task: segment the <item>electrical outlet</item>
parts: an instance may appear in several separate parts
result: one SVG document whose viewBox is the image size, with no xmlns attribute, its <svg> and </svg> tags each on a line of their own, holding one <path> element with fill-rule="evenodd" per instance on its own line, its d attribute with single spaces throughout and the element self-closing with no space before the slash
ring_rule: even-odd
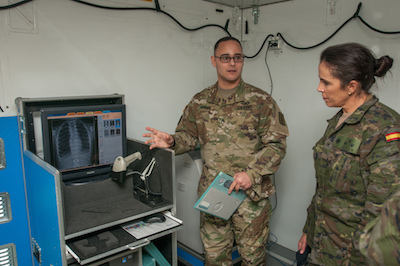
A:
<svg viewBox="0 0 400 266">
<path fill-rule="evenodd" d="M 281 49 L 279 40 L 275 39 L 277 40 L 270 40 L 269 43 L 269 49 L 274 50 L 279 50 Z"/>
</svg>

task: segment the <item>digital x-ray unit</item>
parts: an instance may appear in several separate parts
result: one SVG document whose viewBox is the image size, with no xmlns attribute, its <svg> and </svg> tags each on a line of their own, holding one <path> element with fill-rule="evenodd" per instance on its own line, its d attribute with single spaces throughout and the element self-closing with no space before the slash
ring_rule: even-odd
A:
<svg viewBox="0 0 400 266">
<path fill-rule="evenodd" d="M 114 104 L 110 105 L 76 106 L 41 108 L 41 114 L 43 141 L 43 148 L 44 160 L 52 165 L 62 173 L 63 182 L 67 184 L 82 184 L 106 179 L 110 177 L 112 164 L 117 156 L 126 156 L 126 120 L 125 105 L 121 104 Z"/>
</svg>

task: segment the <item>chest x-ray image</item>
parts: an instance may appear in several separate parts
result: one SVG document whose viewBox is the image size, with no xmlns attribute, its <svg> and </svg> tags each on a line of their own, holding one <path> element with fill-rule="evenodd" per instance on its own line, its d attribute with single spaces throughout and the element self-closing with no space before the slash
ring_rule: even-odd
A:
<svg viewBox="0 0 400 266">
<path fill-rule="evenodd" d="M 71 169 L 93 165 L 98 163 L 97 152 L 97 141 L 96 132 L 97 121 L 92 117 L 82 117 L 70 119 L 52 121 L 52 136 L 53 155 L 53 159 L 56 168 L 60 170 Z"/>
</svg>

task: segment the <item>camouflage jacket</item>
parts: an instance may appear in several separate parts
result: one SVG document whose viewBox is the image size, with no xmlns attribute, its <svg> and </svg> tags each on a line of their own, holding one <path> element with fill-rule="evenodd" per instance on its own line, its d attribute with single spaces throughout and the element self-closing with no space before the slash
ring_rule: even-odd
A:
<svg viewBox="0 0 400 266">
<path fill-rule="evenodd" d="M 366 260 L 366 265 L 400 265 L 400 189 L 398 189 L 383 205 L 380 216 L 367 224 L 360 238 L 360 249 Z"/>
<path fill-rule="evenodd" d="M 251 199 L 257 201 L 267 197 L 275 191 L 270 177 L 278 168 L 286 152 L 286 138 L 288 134 L 288 129 L 284 117 L 276 103 L 269 94 L 242 81 L 241 81 L 235 93 L 226 100 L 220 97 L 216 83 L 195 95 L 185 109 L 174 135 L 175 141 L 174 151 L 179 154 L 195 149 L 199 143 L 203 165 L 203 169 L 198 188 L 199 195 L 203 194 L 207 188 L 218 174 L 221 171 L 233 176 L 235 173 L 245 171 L 251 179 L 253 186 L 246 191 Z"/>
<path fill-rule="evenodd" d="M 382 205 L 388 196 L 392 193 L 396 186 L 391 186 L 399 179 L 400 165 L 400 158 L 399 154 L 400 144 L 400 115 L 379 102 L 375 96 L 357 109 L 339 128 L 335 129 L 342 112 L 341 110 L 330 120 L 324 136 L 314 145 L 314 164 L 317 182 L 316 191 L 311 203 L 307 210 L 308 214 L 306 224 L 303 230 L 307 235 L 307 241 L 311 248 L 311 263 L 319 265 L 365 265 L 359 249 L 359 237 L 366 224 L 379 215 Z"/>
</svg>

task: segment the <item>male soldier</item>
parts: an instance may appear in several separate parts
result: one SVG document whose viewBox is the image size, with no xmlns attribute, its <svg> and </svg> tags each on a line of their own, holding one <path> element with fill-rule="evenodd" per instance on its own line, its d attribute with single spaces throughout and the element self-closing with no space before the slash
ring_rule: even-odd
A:
<svg viewBox="0 0 400 266">
<path fill-rule="evenodd" d="M 211 58 L 212 65 L 217 69 L 218 82 L 194 96 L 183 113 L 174 135 L 168 134 L 149 127 L 145 128 L 151 132 L 142 135 L 151 138 L 145 142 L 150 145 L 150 149 L 171 147 L 178 154 L 193 150 L 200 144 L 203 168 L 198 188 L 198 194 L 202 195 L 221 170 L 235 178 L 229 189 L 229 193 L 241 189 L 246 191 L 247 197 L 228 221 L 216 217 L 205 213 L 201 213 L 200 233 L 204 245 L 206 265 L 232 265 L 231 253 L 235 239 L 242 261 L 242 265 L 264 265 L 266 260 L 265 247 L 269 233 L 269 228 L 268 224 L 271 211 L 271 205 L 268 197 L 276 191 L 269 177 L 277 170 L 286 152 L 286 139 L 288 132 L 284 117 L 276 103 L 269 94 L 244 82 L 241 78 L 244 58 L 241 44 L 236 38 L 226 37 L 219 40 L 214 46 L 214 54 Z"/>
<path fill-rule="evenodd" d="M 365 261 L 367 265 L 400 265 L 400 189 L 399 185 L 396 191 L 392 196 L 391 195 L 382 207 L 382 211 L 378 217 L 370 222 L 366 225 L 360 238 L 360 251 L 365 257 Z"/>
</svg>

